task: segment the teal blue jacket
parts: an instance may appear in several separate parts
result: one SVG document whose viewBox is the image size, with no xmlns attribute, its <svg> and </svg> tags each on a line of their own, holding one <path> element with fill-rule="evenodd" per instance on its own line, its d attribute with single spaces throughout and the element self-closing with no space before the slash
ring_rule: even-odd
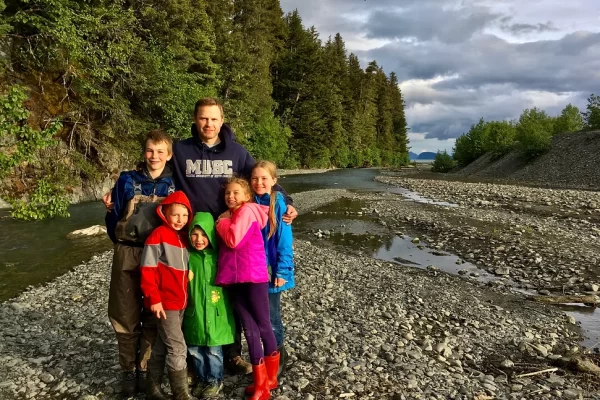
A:
<svg viewBox="0 0 600 400">
<path fill-rule="evenodd" d="M 275 201 L 275 211 L 276 229 L 272 237 L 268 239 L 268 235 L 270 228 L 270 222 L 261 230 L 265 244 L 265 250 L 270 271 L 269 293 L 276 293 L 291 289 L 295 286 L 294 273 L 292 226 L 282 221 L 283 216 L 286 212 L 287 208 L 283 195 L 279 192 L 274 192 L 276 196 Z M 270 194 L 265 194 L 261 196 L 255 195 L 255 200 L 258 204 L 270 206 Z M 286 283 L 280 287 L 275 287 L 274 282 L 275 278 L 285 279 Z"/>
</svg>

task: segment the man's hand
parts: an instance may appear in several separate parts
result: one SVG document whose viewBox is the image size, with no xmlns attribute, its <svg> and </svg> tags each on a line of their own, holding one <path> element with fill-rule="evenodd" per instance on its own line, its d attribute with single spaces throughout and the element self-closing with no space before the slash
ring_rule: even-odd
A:
<svg viewBox="0 0 600 400">
<path fill-rule="evenodd" d="M 153 305 L 151 305 L 150 309 L 153 314 L 160 320 L 162 315 L 166 321 L 167 317 L 166 314 L 164 310 L 161 302 L 158 303 Z"/>
<path fill-rule="evenodd" d="M 106 192 L 102 198 L 102 201 L 107 211 L 111 211 L 113 209 L 114 205 L 114 204 L 112 201 L 111 193 L 109 190 L 107 193 Z"/>
<path fill-rule="evenodd" d="M 292 205 L 288 205 L 287 208 L 286 213 L 283 215 L 282 220 L 287 224 L 291 224 L 296 217 L 298 216 L 298 212 L 297 211 Z"/>
<path fill-rule="evenodd" d="M 274 287 L 279 287 L 283 286 L 286 282 L 287 281 L 281 278 L 275 278 L 274 283 Z"/>
<path fill-rule="evenodd" d="M 217 218 L 217 222 L 222 219 L 225 218 L 231 218 L 231 212 L 228 210 L 224 212 Z"/>
</svg>

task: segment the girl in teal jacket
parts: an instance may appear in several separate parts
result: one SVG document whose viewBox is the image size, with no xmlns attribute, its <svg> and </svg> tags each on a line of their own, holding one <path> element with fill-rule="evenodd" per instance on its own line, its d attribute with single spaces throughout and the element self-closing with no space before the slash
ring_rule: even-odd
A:
<svg viewBox="0 0 600 400">
<path fill-rule="evenodd" d="M 268 161 L 259 161 L 253 168 L 251 174 L 251 186 L 254 193 L 254 200 L 259 204 L 269 206 L 269 218 L 266 227 L 262 231 L 270 274 L 269 288 L 270 317 L 281 359 L 279 364 L 278 377 L 282 373 L 285 366 L 286 356 L 284 345 L 284 328 L 281 316 L 281 308 L 280 304 L 281 292 L 291 289 L 295 286 L 293 254 L 293 239 L 291 225 L 284 223 L 282 218 L 286 211 L 286 205 L 283 196 L 272 188 L 277 183 L 277 173 L 275 164 Z"/>
<path fill-rule="evenodd" d="M 195 215 L 191 224 L 189 232 L 191 247 L 189 262 L 189 302 L 184 314 L 183 329 L 189 355 L 199 382 L 193 393 L 197 398 L 205 398 L 218 397 L 222 388 L 223 374 L 223 355 L 221 346 L 234 343 L 235 325 L 232 307 L 226 292 L 221 287 L 214 284 L 217 268 L 218 251 L 214 219 L 209 212 L 200 212 Z"/>
</svg>

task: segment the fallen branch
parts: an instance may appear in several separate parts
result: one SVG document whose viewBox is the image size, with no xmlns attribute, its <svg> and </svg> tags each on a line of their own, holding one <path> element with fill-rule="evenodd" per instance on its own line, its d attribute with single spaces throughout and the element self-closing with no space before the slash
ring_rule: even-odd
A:
<svg viewBox="0 0 600 400">
<path fill-rule="evenodd" d="M 543 373 L 554 372 L 558 370 L 558 368 L 548 368 L 550 369 L 546 369 L 528 373 L 517 375 L 516 378 L 518 378 L 532 376 L 543 374 Z"/>
<path fill-rule="evenodd" d="M 580 303 L 586 305 L 595 306 L 600 303 L 600 299 L 598 296 L 594 295 L 576 296 L 578 295 L 567 295 L 563 296 L 531 296 L 530 299 L 537 302 L 549 304 Z"/>
</svg>

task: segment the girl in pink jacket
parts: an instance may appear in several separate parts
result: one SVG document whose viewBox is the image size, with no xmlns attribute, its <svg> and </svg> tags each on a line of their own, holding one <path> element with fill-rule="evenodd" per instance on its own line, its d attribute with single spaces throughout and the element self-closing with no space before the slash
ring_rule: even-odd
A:
<svg viewBox="0 0 600 400">
<path fill-rule="evenodd" d="M 249 400 L 266 400 L 270 398 L 270 391 L 276 378 L 272 379 L 268 376 L 264 358 L 265 354 L 278 360 L 277 344 L 270 321 L 270 312 L 268 294 L 268 286 L 269 278 L 266 257 L 261 229 L 266 226 L 268 219 L 268 207 L 251 203 L 252 193 L 248 182 L 240 178 L 231 178 L 225 186 L 225 201 L 229 209 L 217 219 L 217 231 L 224 245 L 220 247 L 217 275 L 215 281 L 217 285 L 229 286 L 235 310 L 240 318 L 248 346 L 253 370 L 253 394 Z"/>
</svg>

